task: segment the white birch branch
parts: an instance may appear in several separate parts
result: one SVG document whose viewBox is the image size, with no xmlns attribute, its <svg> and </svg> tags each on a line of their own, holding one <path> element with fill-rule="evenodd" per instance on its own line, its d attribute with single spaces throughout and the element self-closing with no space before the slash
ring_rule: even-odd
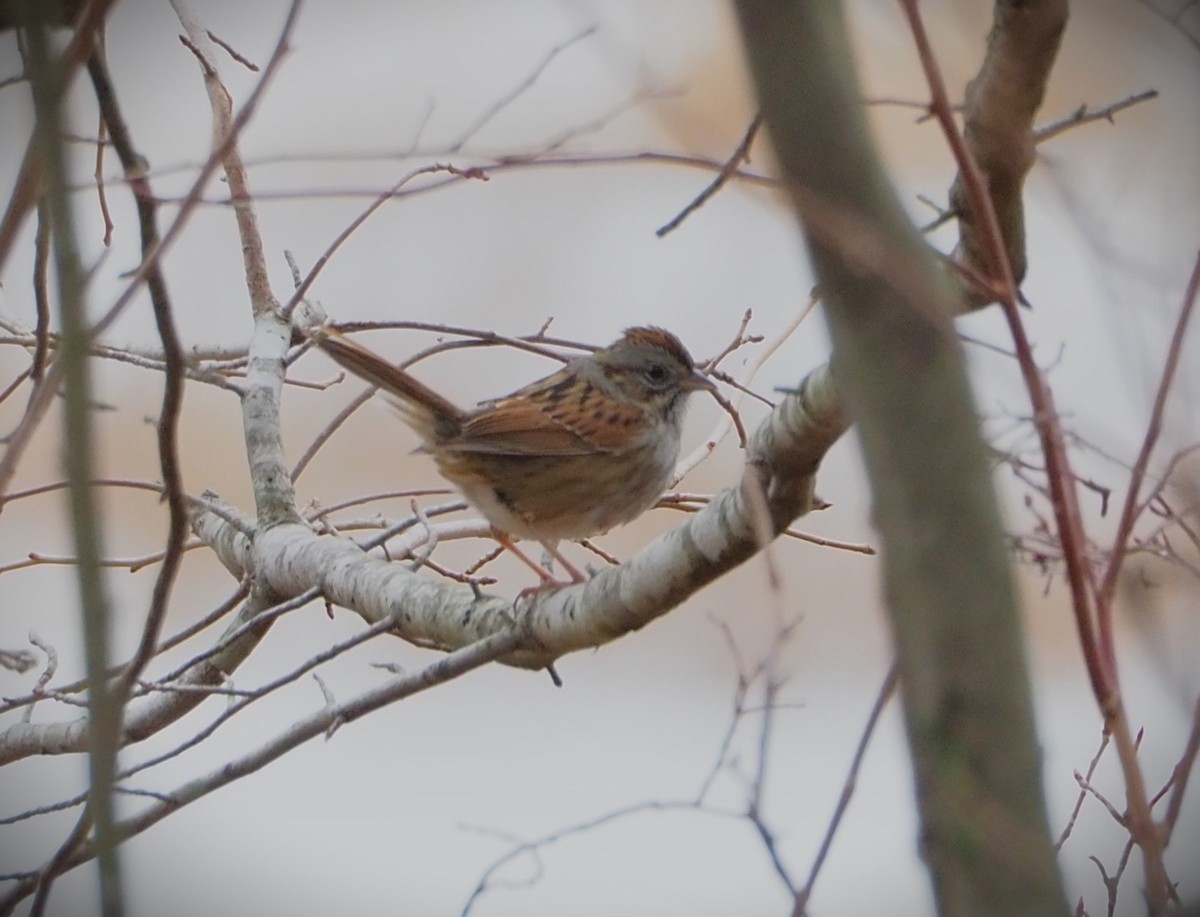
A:
<svg viewBox="0 0 1200 917">
<path fill-rule="evenodd" d="M 246 443 L 256 502 L 258 531 L 299 519 L 282 443 L 279 407 L 291 327 L 279 314 L 279 306 L 270 289 L 246 175 L 236 143 L 236 129 L 245 118 L 233 119 L 231 99 L 219 79 L 207 34 L 177 1 L 173 3 L 189 36 L 189 44 L 199 60 L 213 111 L 214 149 L 218 151 L 233 201 L 242 243 L 247 282 L 255 322 L 242 405 Z M 272 619 L 260 615 L 279 601 L 256 580 L 250 596 L 213 650 L 205 654 L 175 682 L 182 687 L 219 685 L 244 661 L 262 639 Z M 82 718 L 66 722 L 45 724 L 19 723 L 0 733 L 0 765 L 34 754 L 80 753 L 87 750 L 87 720 Z M 204 692 L 180 691 L 155 696 L 128 706 L 120 744 L 139 741 L 181 718 L 204 699 Z M 272 61 L 277 61 L 285 49 L 297 9 L 293 3 Z M 220 530 L 213 535 L 223 542 L 239 542 L 245 539 Z M 253 566 L 245 556 L 241 561 L 243 569 Z"/>
<path fill-rule="evenodd" d="M 330 703 L 274 736 L 257 749 L 181 785 L 169 793 L 160 793 L 158 801 L 114 826 L 117 836 L 123 841 L 139 834 L 186 805 L 258 770 L 300 745 L 322 734 L 328 736 L 339 727 L 389 704 L 452 679 L 492 660 L 517 641 L 514 634 L 496 636 L 457 651 L 414 673 L 396 676 L 384 684 L 339 704 Z M 39 877 L 33 873 L 22 878 L 0 896 L 0 913 L 9 914 L 18 901 L 36 892 Z M 60 866 L 66 871 L 87 862 L 96 855 L 96 843 L 90 837 L 78 845 Z"/>
<path fill-rule="evenodd" d="M 289 598 L 316 587 L 329 601 L 355 611 L 370 624 L 392 619 L 397 635 L 417 645 L 452 650 L 518 626 L 524 633 L 523 649 L 501 660 L 508 664 L 539 670 L 568 652 L 594 648 L 641 627 L 675 607 L 700 588 L 754 554 L 760 546 L 755 532 L 762 528 L 746 495 L 747 481 L 761 479 L 772 519 L 768 523 L 773 536 L 811 509 L 816 470 L 823 455 L 848 427 L 827 365 L 811 372 L 798 392 L 786 396 L 750 439 L 747 457 L 748 476 L 740 484 L 717 494 L 709 504 L 618 567 L 605 568 L 584 584 L 540 592 L 515 602 L 410 570 L 407 565 L 370 556 L 348 538 L 321 536 L 302 523 L 277 525 L 260 532 L 254 540 L 252 575 L 277 597 Z M 242 536 L 229 532 L 230 524 L 202 511 L 197 517 L 197 529 L 231 570 L 242 571 L 246 555 Z"/>
<path fill-rule="evenodd" d="M 392 619 L 397 635 L 415 644 L 453 650 L 494 635 L 520 630 L 519 648 L 502 658 L 506 664 L 537 669 L 569 652 L 596 647 L 644 626 L 760 550 L 756 520 L 743 488 L 761 482 L 771 517 L 769 527 L 776 534 L 811 508 L 816 473 L 823 456 L 848 426 L 828 366 L 812 371 L 796 393 L 787 395 L 750 438 L 744 481 L 716 495 L 709 504 L 619 566 L 603 570 L 585 584 L 540 593 L 517 603 L 407 569 L 407 565 L 371 557 L 349 539 L 320 535 L 298 522 L 261 527 L 251 543 L 238 527 L 246 522 L 232 513 L 197 512 L 194 529 L 234 574 L 251 573 L 259 586 L 219 641 L 217 650 L 186 671 L 175 685 L 218 685 L 254 650 L 268 626 L 254 627 L 255 619 L 274 602 L 302 595 L 315 587 L 332 602 L 354 610 L 369 623 Z M 58 723 L 14 725 L 0 734 L 0 764 L 37 754 L 79 753 L 86 749 L 86 719 Z M 123 744 L 139 741 L 178 719 L 202 701 L 204 694 L 166 691 L 130 704 L 122 737 Z"/>
</svg>

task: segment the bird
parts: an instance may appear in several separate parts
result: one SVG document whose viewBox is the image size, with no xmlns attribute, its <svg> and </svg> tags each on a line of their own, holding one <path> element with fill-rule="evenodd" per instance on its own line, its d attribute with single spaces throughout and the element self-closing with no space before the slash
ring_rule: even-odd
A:
<svg viewBox="0 0 1200 917">
<path fill-rule="evenodd" d="M 586 579 L 556 548 L 559 540 L 582 540 L 634 519 L 655 504 L 667 486 L 678 459 L 688 398 L 693 391 L 716 392 L 714 382 L 697 370 L 691 355 L 675 334 L 658 327 L 631 327 L 610 346 L 571 359 L 559 370 L 509 394 L 465 410 L 431 389 L 417 378 L 327 325 L 311 334 L 318 346 L 345 369 L 382 390 L 422 443 L 417 451 L 429 453 L 441 473 L 490 524 L 494 539 L 537 573 L 545 585 L 566 585 Z M 571 577 L 570 583 L 559 582 L 518 548 L 513 539 L 537 540 Z"/>
</svg>

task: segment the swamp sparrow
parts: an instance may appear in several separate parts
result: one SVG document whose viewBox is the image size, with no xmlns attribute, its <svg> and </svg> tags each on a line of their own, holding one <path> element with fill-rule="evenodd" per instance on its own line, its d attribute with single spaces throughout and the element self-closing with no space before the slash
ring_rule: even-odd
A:
<svg viewBox="0 0 1200 917">
<path fill-rule="evenodd" d="M 690 355 L 675 335 L 655 327 L 636 327 L 606 348 L 573 359 L 558 371 L 511 394 L 464 411 L 401 369 L 329 328 L 315 333 L 318 345 L 344 368 L 384 390 L 422 441 L 421 450 L 432 455 L 440 471 L 492 525 L 496 539 L 549 582 L 550 576 L 517 549 L 509 536 L 537 540 L 578 583 L 584 578 L 554 547 L 560 539 L 582 539 L 634 519 L 656 502 L 668 483 L 678 457 L 687 396 L 694 391 L 715 389 L 714 383 L 696 371 Z"/>
</svg>

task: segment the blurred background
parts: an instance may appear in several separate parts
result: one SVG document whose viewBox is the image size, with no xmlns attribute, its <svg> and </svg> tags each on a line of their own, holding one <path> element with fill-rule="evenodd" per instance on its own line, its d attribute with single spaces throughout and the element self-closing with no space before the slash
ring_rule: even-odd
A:
<svg viewBox="0 0 1200 917">
<path fill-rule="evenodd" d="M 762 560 L 752 561 L 640 633 L 560 662 L 561 691 L 543 675 L 492 666 L 363 719 L 182 810 L 122 848 L 132 913 L 457 914 L 487 867 L 520 840 L 551 834 L 642 802 L 693 800 L 718 758 L 740 672 L 777 646 L 781 623 L 800 621 L 776 662 L 788 679 L 773 723 L 763 806 L 782 860 L 801 882 L 811 865 L 890 658 L 875 557 L 788 540 L 775 549 L 785 579 L 782 613 L 767 594 Z M 241 139 L 278 297 L 292 290 L 285 250 L 306 270 L 371 199 L 416 166 L 537 153 L 551 147 L 584 160 L 652 151 L 724 161 L 738 145 L 754 112 L 730 8 L 697 0 L 395 3 L 313 1 L 303 7 L 287 59 Z M 553 318 L 552 334 L 602 345 L 636 322 L 674 329 L 699 359 L 721 351 L 751 309 L 750 332 L 774 339 L 799 315 L 813 282 L 791 213 L 769 189 L 735 181 L 668 236 L 654 234 L 708 185 L 713 173 L 676 164 L 626 161 L 507 169 L 387 204 L 340 248 L 310 292 L 335 321 L 420 320 L 528 335 Z M 1027 186 L 1030 332 L 1077 444 L 1077 472 L 1122 499 L 1200 238 L 1200 47 L 1149 3 L 1099 0 L 1075 7 L 1040 122 L 1156 89 L 1158 98 L 1043 143 Z M 472 912 L 483 915 L 782 913 L 791 904 L 750 824 L 684 808 L 634 814 L 567 837 L 509 866 Z M 810 905 L 817 916 L 930 913 L 933 901 L 918 856 L 911 776 L 897 708 L 886 712 Z M 1125 590 L 1120 642 L 1125 691 L 1152 793 L 1182 754 L 1200 681 L 1196 576 L 1146 555 Z M 167 3 L 122 0 L 109 21 L 106 52 L 125 114 L 161 197 L 184 195 L 211 146 L 203 82 Z M 916 222 L 932 220 L 955 172 L 937 128 L 910 105 L 928 97 L 897 3 L 849 3 L 863 88 L 884 157 Z M 1055 569 L 1019 568 L 1052 830 L 1065 827 L 1101 729 Z M 164 267 L 186 347 L 245 347 L 251 322 L 233 219 L 217 181 Z M 374 404 L 350 420 L 297 483 L 301 504 L 441 482 L 409 431 Z M 41 563 L 0 573 L 0 647 L 25 648 L 30 630 L 58 649 L 60 683 L 83 674 L 73 569 Z M 96 360 L 99 473 L 155 481 L 159 375 Z M 191 383 L 182 428 L 186 486 L 252 509 L 237 399 L 226 391 Z M 132 786 L 161 793 L 254 748 L 325 703 L 318 685 L 307 679 L 250 707 L 196 749 L 137 777 Z M 93 147 L 76 147 L 76 218 L 87 263 L 99 262 L 89 294 L 95 316 L 108 308 L 139 259 L 135 217 L 119 186 L 108 189 L 117 230 L 109 251 L 91 182 Z M 233 680 L 239 688 L 264 683 L 363 628 L 356 615 L 316 604 L 283 618 Z M 421 364 L 420 377 L 463 405 L 510 390 L 550 370 L 544 359 L 497 349 L 447 354 Z M 988 348 L 968 343 L 979 406 L 998 445 L 1038 463 L 1016 362 Z M 852 434 L 826 460 L 817 489 L 832 506 L 801 521 L 804 532 L 854 543 L 872 543 L 867 488 Z M 1127 835 L 1090 799 L 1060 855 L 1072 899 L 1101 914 L 1107 899 L 1093 856 L 1115 872 Z M 951 91 L 958 96 L 981 58 L 992 9 L 988 2 L 921 4 Z M 35 553 L 71 554 L 60 495 L 11 503 L 0 518 L 0 569 Z M 252 61 L 266 63 L 287 5 L 209 0 L 195 8 L 202 23 Z M 106 554 L 130 559 L 160 548 L 166 516 L 153 494 L 104 490 Z M 72 757 L 25 760 L 0 772 L 4 816 L 79 792 L 87 761 Z M 418 668 L 434 655 L 389 639 L 372 641 L 321 670 L 327 687 L 342 700 L 387 678 L 373 662 Z M 204 548 L 191 552 L 175 590 L 168 634 L 208 614 L 236 585 Z M 72 811 L 0 828 L 0 872 L 36 868 L 55 850 L 76 818 Z M 828 339 L 817 313 L 784 343 L 752 383 L 767 398 L 828 358 Z M 285 439 L 293 462 L 359 387 L 286 390 Z M 1156 465 L 1199 439 L 1197 335 L 1191 333 Z M 119 659 L 136 645 L 156 570 L 109 571 Z M 0 89 L 0 187 L 12 188 L 32 117 L 26 84 Z M 736 766 L 720 770 L 709 799 L 722 809 L 744 809 L 762 721 L 748 716 L 734 738 Z M 33 325 L 31 223 L 0 278 L 0 314 Z M 1200 810 L 1193 787 L 1167 857 L 1173 876 L 1196 899 Z M 1002 465 L 996 475 L 1013 535 L 1033 536 L 1046 504 Z M 61 478 L 55 414 L 22 462 L 14 490 Z M 173 747 L 224 708 L 219 697 L 121 757 L 127 765 Z M 729 439 L 680 488 L 709 493 L 737 481 L 742 456 Z M 49 914 L 94 913 L 93 869 L 85 866 L 58 880 Z M 660 509 L 599 542 L 622 558 L 679 519 Z M 157 342 L 144 294 L 108 334 L 112 343 L 137 347 Z M 399 360 L 434 342 L 429 333 L 371 334 L 368 345 Z M 1006 347 L 1002 317 L 993 309 L 960 321 L 970 339 Z M 713 402 L 694 401 L 684 449 L 700 444 L 722 415 Z M 94 137 L 97 115 L 81 79 L 72 95 L 73 129 Z M 1098 767 L 1095 785 L 1121 808 L 1123 786 L 1111 749 Z M 1103 546 L 1113 526 L 1094 490 L 1083 492 L 1092 535 Z M 527 573 L 503 559 L 489 568 L 504 595 L 529 585 Z M 221 72 L 237 104 L 258 77 L 226 58 Z M 0 81 L 22 70 L 12 33 L 0 35 Z M 1122 882 L 1118 914 L 1139 909 L 1137 858 Z M 293 377 L 328 383 L 334 368 L 315 355 L 298 363 Z M 21 349 L 0 346 L 0 387 L 29 363 Z M 37 674 L 0 671 L 0 695 L 26 694 Z M 208 636 L 155 663 L 152 676 L 200 651 Z M 488 545 L 448 546 L 444 562 L 466 564 Z M 0 407 L 0 430 L 10 431 L 25 403 L 19 395 Z M 747 346 L 724 365 L 739 377 L 761 350 Z M 34 721 L 74 718 L 76 710 L 43 702 Z M 748 168 L 767 174 L 770 156 L 760 138 Z M 403 500 L 372 505 L 393 519 L 410 511 Z M 748 400 L 743 417 L 751 429 L 767 409 Z M 456 149 L 500 101 L 516 96 Z M 932 236 L 947 250 L 953 227 Z"/>
</svg>

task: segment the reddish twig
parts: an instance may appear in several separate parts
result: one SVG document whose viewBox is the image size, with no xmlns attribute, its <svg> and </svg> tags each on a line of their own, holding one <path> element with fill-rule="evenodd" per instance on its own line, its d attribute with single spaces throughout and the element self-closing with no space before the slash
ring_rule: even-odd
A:
<svg viewBox="0 0 1200 917">
<path fill-rule="evenodd" d="M 165 377 L 161 411 L 157 426 L 159 459 L 165 498 L 169 510 L 168 532 L 159 572 L 139 644 L 125 671 L 113 689 L 117 703 L 123 703 L 153 655 L 168 608 L 171 591 L 182 561 L 188 534 L 188 503 L 184 488 L 177 440 L 184 390 L 184 353 L 175 325 L 172 307 L 160 263 L 155 261 L 146 273 L 146 284 L 163 350 Z M 123 169 L 137 208 L 143 258 L 149 257 L 159 244 L 157 210 L 152 191 L 122 113 L 102 54 L 98 49 L 88 61 L 88 68 L 102 117 L 102 127 L 106 128 Z M 100 166 L 103 148 L 99 146 L 97 176 L 103 172 Z"/>
<path fill-rule="evenodd" d="M 1200 749 L 1200 697 L 1193 708 L 1193 720 L 1185 750 L 1175 767 L 1170 781 L 1171 791 L 1166 815 L 1163 820 L 1163 847 L 1169 843 L 1180 813 L 1190 774 Z"/>
<path fill-rule="evenodd" d="M 1078 634 L 1093 692 L 1116 744 L 1126 785 L 1129 831 L 1143 853 L 1147 898 L 1153 910 L 1162 910 L 1175 895 L 1162 858 L 1162 840 L 1149 807 L 1144 779 L 1120 693 L 1119 680 L 1106 617 L 1092 599 L 1099 596 L 1087 555 L 1087 543 L 1071 469 L 1051 390 L 1037 364 L 1020 316 L 1019 295 L 996 211 L 992 204 L 988 182 L 957 127 L 946 90 L 915 0 L 903 0 L 902 6 L 911 27 L 932 97 L 932 110 L 942 128 L 958 165 L 969 204 L 979 226 L 994 290 L 1012 334 L 1022 373 L 1033 406 L 1035 424 L 1046 460 L 1047 475 Z"/>
<path fill-rule="evenodd" d="M 1150 458 L 1161 432 L 1163 416 L 1167 398 L 1175 377 L 1182 351 L 1183 343 L 1200 288 L 1200 253 L 1194 265 L 1171 341 L 1142 445 L 1131 471 L 1129 487 L 1119 520 L 1108 564 L 1101 583 L 1098 600 L 1103 626 L 1105 617 L 1111 619 L 1111 607 L 1118 577 L 1131 532 L 1139 514 L 1138 499 L 1141 487 L 1145 480 Z"/>
</svg>

